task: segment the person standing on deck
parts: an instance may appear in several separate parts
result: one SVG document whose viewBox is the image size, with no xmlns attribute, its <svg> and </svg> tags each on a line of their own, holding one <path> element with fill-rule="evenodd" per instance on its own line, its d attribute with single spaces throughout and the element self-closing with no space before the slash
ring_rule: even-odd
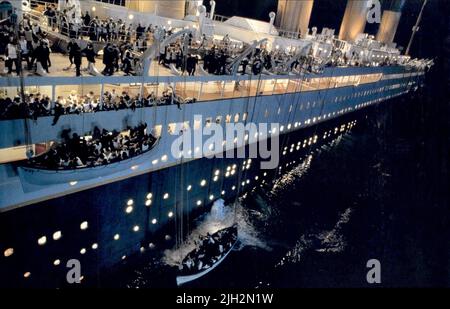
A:
<svg viewBox="0 0 450 309">
<path fill-rule="evenodd" d="M 76 69 L 76 75 L 77 77 L 81 76 L 81 75 L 82 55 L 80 47 L 75 43 L 76 44 L 73 48 L 73 61 L 75 65 Z"/>
<path fill-rule="evenodd" d="M 79 48 L 78 44 L 76 43 L 75 39 L 71 39 L 67 46 L 67 49 L 69 53 L 69 58 L 70 64 L 69 69 L 71 68 L 74 63 L 73 61 L 74 57 L 74 52 L 76 48 Z"/>
<path fill-rule="evenodd" d="M 20 73 L 20 67 L 18 55 L 17 43 L 13 37 L 10 38 L 10 43 L 7 45 L 6 50 L 6 65 L 8 69 L 8 74 L 12 74 L 12 68 L 14 64 L 18 76 Z"/>
</svg>

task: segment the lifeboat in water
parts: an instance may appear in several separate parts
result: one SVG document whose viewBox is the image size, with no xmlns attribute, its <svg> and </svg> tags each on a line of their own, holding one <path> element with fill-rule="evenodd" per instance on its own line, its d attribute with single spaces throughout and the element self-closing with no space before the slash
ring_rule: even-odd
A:
<svg viewBox="0 0 450 309">
<path fill-rule="evenodd" d="M 179 275 L 176 278 L 177 285 L 180 286 L 201 278 L 219 266 L 226 258 L 233 249 L 237 242 L 238 234 L 237 224 L 219 231 L 215 234 L 204 237 L 199 248 L 195 249 L 186 256 L 182 263 Z"/>
</svg>

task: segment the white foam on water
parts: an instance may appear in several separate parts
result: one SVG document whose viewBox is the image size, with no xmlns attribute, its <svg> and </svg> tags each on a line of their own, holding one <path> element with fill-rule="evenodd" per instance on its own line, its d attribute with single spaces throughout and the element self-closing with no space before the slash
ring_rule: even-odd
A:
<svg viewBox="0 0 450 309">
<path fill-rule="evenodd" d="M 271 249 L 261 238 L 257 230 L 254 226 L 250 221 L 249 216 L 262 216 L 255 211 L 250 212 L 246 209 L 238 202 L 236 205 L 236 214 L 238 229 L 238 237 L 239 241 L 238 246 L 234 247 L 237 252 L 248 246 L 252 247 L 256 247 L 264 250 L 271 251 Z"/>
<path fill-rule="evenodd" d="M 336 253 L 342 252 L 345 248 L 347 244 L 341 232 L 343 226 L 349 222 L 353 210 L 349 207 L 340 215 L 339 219 L 333 228 L 328 231 L 324 231 L 314 234 L 305 234 L 300 237 L 293 249 L 289 250 L 281 260 L 281 261 L 276 264 L 276 268 L 282 266 L 288 263 L 292 264 L 299 263 L 303 257 L 303 253 L 307 250 L 315 250 L 316 252 L 325 253 L 331 252 Z"/>
<path fill-rule="evenodd" d="M 272 189 L 269 193 L 274 196 L 281 194 L 287 188 L 291 188 L 291 184 L 301 178 L 307 173 L 310 168 L 314 156 L 310 155 L 304 159 L 302 163 L 298 164 L 295 168 L 285 173 L 275 181 Z"/>
<path fill-rule="evenodd" d="M 170 266 L 180 267 L 185 257 L 194 250 L 199 247 L 200 238 L 208 234 L 213 234 L 221 230 L 237 224 L 238 228 L 238 243 L 234 250 L 240 251 L 247 246 L 252 246 L 261 248 L 267 250 L 271 249 L 262 241 L 258 238 L 258 233 L 253 225 L 249 221 L 249 213 L 238 202 L 229 206 L 225 206 L 223 200 L 217 200 L 214 204 L 210 213 L 206 215 L 196 228 L 191 232 L 184 243 L 179 247 L 164 251 L 163 262 Z"/>
</svg>

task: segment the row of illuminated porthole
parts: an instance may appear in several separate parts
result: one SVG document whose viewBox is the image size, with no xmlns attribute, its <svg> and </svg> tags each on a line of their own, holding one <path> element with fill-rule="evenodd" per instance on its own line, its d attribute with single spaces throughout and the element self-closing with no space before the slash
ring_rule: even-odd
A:
<svg viewBox="0 0 450 309">
<path fill-rule="evenodd" d="M 366 96 L 384 92 L 390 89 L 392 89 L 391 86 L 385 86 L 376 89 L 363 91 L 357 92 L 347 96 L 340 96 L 335 98 L 335 102 L 344 102 L 352 98 L 354 98 Z M 402 83 L 400 84 L 396 84 L 402 87 L 406 87 L 406 83 Z"/>
<path fill-rule="evenodd" d="M 227 167 L 224 176 L 227 178 L 235 175 L 237 170 L 237 164 L 234 164 Z M 129 214 L 133 212 L 134 199 L 129 199 L 126 204 L 125 213 Z M 145 205 L 149 208 L 152 204 L 153 193 L 147 193 L 146 198 Z M 243 170 L 251 168 L 252 159 L 248 159 L 243 162 Z M 222 172 L 218 169 L 213 172 L 213 182 L 217 182 L 221 173 Z M 204 187 L 208 184 L 206 179 L 202 179 L 199 184 L 200 187 Z M 163 193 L 163 200 L 166 200 L 170 198 L 170 193 Z M 193 189 L 193 185 L 188 185 L 186 189 L 189 193 Z M 168 214 L 168 218 L 172 218 L 174 214 L 171 210 Z M 157 219 L 155 218 L 151 220 L 151 224 L 157 224 Z M 201 206 L 203 201 L 199 200 L 196 202 L 197 206 Z M 210 194 L 209 200 L 214 200 L 215 196 Z M 222 191 L 221 194 L 225 196 L 226 191 Z M 232 189 L 235 190 L 235 188 Z"/>
<path fill-rule="evenodd" d="M 181 124 L 179 123 L 172 123 L 168 124 L 168 126 L 167 130 L 169 134 L 178 134 L 179 131 L 183 130 L 187 130 L 189 127 L 189 121 L 185 121 L 185 122 Z M 196 130 L 200 130 L 201 128 L 201 121 L 199 120 L 194 120 L 194 125 L 193 129 Z M 205 126 L 208 127 L 212 124 L 213 118 L 214 117 L 207 117 L 205 120 Z M 223 116 L 216 116 L 215 119 L 215 123 L 219 125 L 222 123 Z M 240 119 L 241 118 L 240 113 L 236 113 L 234 117 L 234 123 L 238 123 Z M 225 123 L 231 123 L 232 119 L 232 115 L 226 115 L 225 118 Z M 242 117 L 242 121 L 244 122 L 246 121 L 248 117 L 248 112 L 244 112 Z"/>
<path fill-rule="evenodd" d="M 408 93 L 408 91 L 406 90 L 395 94 L 386 96 L 382 98 L 380 98 L 373 100 L 360 104 L 356 105 L 355 108 L 360 109 L 368 106 L 371 105 L 382 102 L 382 101 L 391 99 L 392 98 Z"/>
<path fill-rule="evenodd" d="M 352 121 L 335 128 L 333 133 L 333 130 L 330 130 L 324 133 L 324 139 L 328 138 L 329 137 L 334 133 L 335 135 L 351 129 L 357 124 L 357 120 L 353 120 L 355 121 Z M 304 140 L 303 144 L 304 144 L 303 148 L 307 144 L 312 145 L 310 144 L 316 143 L 312 141 L 317 141 L 318 136 L 314 136 L 309 139 Z M 294 150 L 294 146 L 298 151 L 301 147 L 302 142 L 301 141 L 296 144 L 295 143 L 291 145 L 290 153 L 291 151 L 291 154 Z M 313 157 L 312 155 L 309 155 L 307 159 L 302 163 L 303 167 L 310 165 Z M 287 168 L 292 165 L 296 164 L 297 163 L 296 159 L 285 164 L 285 168 Z M 286 155 L 286 150 L 287 152 L 288 147 L 285 147 L 284 150 L 283 155 Z M 278 168 L 280 172 L 281 171 L 283 167 L 281 166 Z M 333 142 L 336 141 L 338 137 L 337 137 L 331 141 Z"/>
<path fill-rule="evenodd" d="M 294 152 L 294 148 L 298 151 L 302 148 L 307 148 L 305 147 L 310 146 L 317 143 L 318 141 L 318 137 L 316 134 L 315 136 L 311 136 L 308 140 L 308 138 L 303 141 L 303 146 L 301 141 L 299 141 L 296 145 L 295 143 L 291 144 L 290 150 L 289 151 L 290 153 Z M 341 125 L 341 127 L 336 127 L 334 131 L 330 130 L 329 131 L 324 133 L 323 139 L 325 139 L 329 137 L 332 133 L 337 134 L 346 130 L 347 129 L 351 129 L 355 124 L 356 126 L 356 120 L 351 122 Z M 288 149 L 287 145 L 283 150 L 283 155 L 287 155 Z"/>
</svg>

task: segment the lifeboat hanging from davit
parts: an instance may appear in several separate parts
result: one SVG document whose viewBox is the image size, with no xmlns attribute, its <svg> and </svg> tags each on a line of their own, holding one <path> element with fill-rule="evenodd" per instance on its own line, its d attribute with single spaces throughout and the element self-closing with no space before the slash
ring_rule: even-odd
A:
<svg viewBox="0 0 450 309">
<path fill-rule="evenodd" d="M 151 161 L 152 154 L 152 150 L 159 144 L 160 138 L 149 135 L 145 142 L 145 146 L 138 151 L 132 154 L 129 151 L 126 158 L 120 155 L 107 160 L 105 156 L 101 158 L 93 158 L 88 162 L 83 163 L 77 156 L 71 156 L 68 160 L 72 163 L 68 164 L 47 164 L 53 160 L 55 156 L 58 156 L 58 161 L 62 160 L 57 154 L 60 145 L 54 146 L 48 151 L 36 157 L 32 158 L 22 165 L 18 167 L 18 173 L 23 184 L 40 186 L 62 184 L 74 184 L 83 181 L 95 179 L 126 171 L 134 170 L 141 165 Z M 76 160 L 80 160 L 78 164 Z"/>
</svg>

